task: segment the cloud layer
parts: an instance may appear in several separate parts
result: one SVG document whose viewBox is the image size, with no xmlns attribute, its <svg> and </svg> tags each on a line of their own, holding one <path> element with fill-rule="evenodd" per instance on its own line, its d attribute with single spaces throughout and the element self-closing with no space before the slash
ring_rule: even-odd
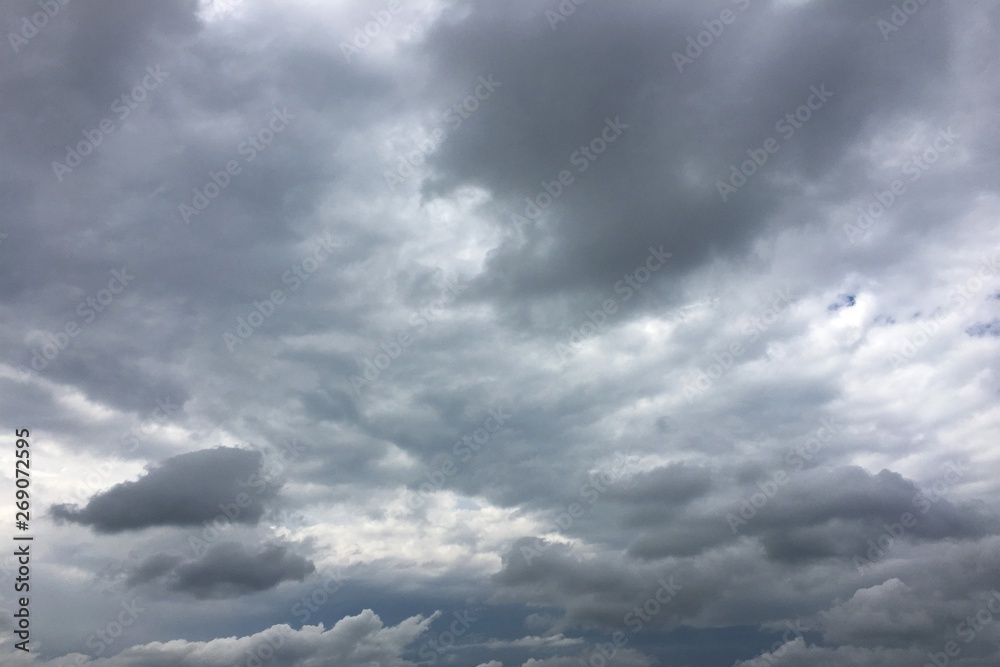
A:
<svg viewBox="0 0 1000 667">
<path fill-rule="evenodd" d="M 185 0 L 68 3 L 18 0 L 0 5 L 0 205 L 0 422 L 32 433 L 32 654 L 12 645 L 14 560 L 0 560 L 0 651 L 34 665 L 317 665 L 828 665 L 996 665 L 1000 629 L 997 322 L 1000 317 L 1000 235 L 996 224 L 1000 2 L 716 0 L 629 5 L 538 1 L 304 2 Z"/>
</svg>

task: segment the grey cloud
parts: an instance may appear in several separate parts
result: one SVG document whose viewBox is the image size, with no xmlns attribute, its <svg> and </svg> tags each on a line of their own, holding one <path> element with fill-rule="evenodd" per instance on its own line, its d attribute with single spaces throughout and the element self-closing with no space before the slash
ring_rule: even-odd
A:
<svg viewBox="0 0 1000 667">
<path fill-rule="evenodd" d="M 762 667 L 766 666 L 789 667 L 841 667 L 869 665 L 884 665 L 888 667 L 911 667 L 927 657 L 917 649 L 872 649 L 852 646 L 828 647 L 809 645 L 801 639 L 796 638 L 772 653 L 750 660 L 739 662 L 736 667 Z M 965 663 L 970 667 L 975 667 L 973 663 Z"/>
<path fill-rule="evenodd" d="M 138 563 L 126 576 L 125 584 L 129 586 L 140 585 L 159 578 L 172 570 L 182 562 L 182 558 L 176 555 L 163 553 L 151 556 Z"/>
<path fill-rule="evenodd" d="M 145 475 L 134 481 L 124 482 L 93 496 L 84 507 L 57 504 L 51 508 L 54 518 L 91 526 L 99 532 L 111 533 L 157 526 L 187 526 L 204 524 L 219 518 L 245 524 L 255 524 L 263 514 L 265 505 L 277 492 L 276 482 L 262 474 L 263 457 L 260 452 L 227 447 L 219 447 L 175 456 L 149 467 Z"/>
<path fill-rule="evenodd" d="M 649 243 L 664 243 L 674 254 L 674 261 L 659 278 L 666 282 L 717 252 L 743 254 L 755 231 L 765 228 L 785 190 L 760 177 L 726 205 L 716 191 L 715 182 L 774 130 L 775 122 L 802 103 L 812 85 L 826 84 L 835 95 L 810 123 L 786 141 L 773 168 L 782 173 L 800 172 L 819 180 L 844 157 L 842 151 L 878 121 L 889 122 L 910 104 L 932 105 L 944 70 L 934 60 L 934 42 L 924 54 L 882 49 L 863 21 L 877 7 L 809 2 L 790 12 L 771 2 L 746 10 L 744 31 L 734 29 L 698 62 L 699 70 L 679 75 L 671 63 L 671 54 L 712 10 L 698 5 L 673 5 L 635 13 L 597 5 L 577 12 L 570 24 L 552 34 L 542 30 L 544 7 L 525 2 L 499 9 L 476 5 L 461 21 L 440 24 L 431 47 L 440 67 L 458 81 L 489 70 L 507 85 L 476 114 L 477 132 L 457 133 L 433 159 L 442 171 L 440 189 L 467 183 L 488 187 L 495 195 L 497 225 L 510 229 L 510 212 L 523 210 L 525 196 L 532 197 L 567 164 L 571 152 L 594 136 L 606 117 L 618 115 L 631 126 L 619 145 L 614 145 L 552 205 L 548 224 L 528 230 L 529 246 L 521 248 L 514 238 L 500 246 L 480 284 L 489 294 L 534 299 L 581 285 L 596 290 L 611 285 L 643 258 Z M 789 37 L 779 43 L 762 44 L 758 29 L 766 24 Z M 900 73 L 919 71 L 927 77 L 923 86 L 905 87 Z M 751 106 L 739 102 L 767 88 L 771 103 Z M 685 167 L 699 173 L 696 183 L 684 178 Z M 791 70 L 783 67 L 788 57 L 798 62 Z M 514 40 L 522 46 L 512 53 L 507 46 Z M 931 32 L 928 23 L 910 33 Z"/>
<path fill-rule="evenodd" d="M 683 587 L 618 657 L 620 664 L 920 665 L 1000 581 L 992 423 L 997 393 L 991 364 L 998 272 L 995 223 L 1000 7 L 997 3 L 799 0 L 722 0 L 632 4 L 458 0 L 369 4 L 223 0 L 219 20 L 204 18 L 201 0 L 51 2 L 62 7 L 22 50 L 0 43 L 0 202 L 6 215 L 0 229 L 0 421 L 38 433 L 39 465 L 66 465 L 51 485 L 57 505 L 39 606 L 60 619 L 38 662 L 79 649 L 95 667 L 236 664 L 309 592 L 311 561 L 275 544 L 306 544 L 318 566 L 354 566 L 369 583 L 349 604 L 408 621 L 387 627 L 369 611 L 326 628 L 345 612 L 329 605 L 275 650 L 274 665 L 411 663 L 441 593 L 486 613 L 470 643 L 514 642 L 533 613 L 575 642 L 617 627 L 671 575 Z M 133 593 L 155 596 L 148 615 L 99 656 L 87 641 L 114 602 L 94 599 L 78 572 L 133 549 L 150 557 L 125 571 Z M 272 443 L 293 436 L 311 448 L 286 466 L 285 485 L 239 486 L 265 466 L 259 454 L 214 446 L 219 442 Z M 226 544 L 192 560 L 177 541 L 201 532 L 243 493 L 251 497 Z M 638 463 L 569 522 L 555 523 L 615 451 L 632 451 Z M 509 408 L 512 421 L 466 462 L 451 448 L 497 404 Z M 587 658 L 576 644 L 473 657 L 468 663 L 556 664 Z M 845 428 L 801 469 L 791 470 L 785 458 L 828 415 Z M 725 202 L 716 185 L 771 136 L 781 147 Z M 353 392 L 349 379 L 403 330 L 413 339 L 363 392 Z M 90 322 L 76 310 L 124 264 L 137 278 Z M 61 181 L 51 167 L 107 116 L 115 129 Z M 790 480 L 734 533 L 726 518 L 782 468 Z M 681 73 L 673 56 L 725 9 L 736 17 Z M 230 161 L 242 168 L 188 225 L 178 211 Z M 279 107 L 294 117 L 251 162 L 239 148 Z M 573 179 L 536 220 L 520 227 L 511 219 L 566 169 Z M 283 276 L 301 265 L 321 233 L 336 240 L 329 258 L 296 289 Z M 481 76 L 501 84 L 456 128 L 442 112 L 475 90 Z M 110 108 L 152 68 L 169 74 L 123 119 Z M 471 285 L 422 329 L 410 318 L 441 295 L 445 276 Z M 823 87 L 833 93 L 791 137 L 775 124 Z M 615 290 L 661 244 L 671 256 L 638 291 Z M 72 323 L 81 329 L 37 374 L 19 374 L 53 337 Z M 121 478 L 120 458 L 161 462 L 126 484 L 80 482 L 68 474 Z M 0 3 L 0 25 L 15 31 L 41 7 L 35 0 Z M 450 458 L 460 463 L 418 511 L 406 503 Z M 866 554 L 907 511 L 918 520 L 873 559 Z M 420 159 L 403 185 L 389 189 L 384 173 L 416 150 Z M 703 394 L 688 395 L 684 388 L 728 354 L 734 355 Z M 969 467 L 942 495 L 933 490 L 952 456 Z M 996 664 L 981 641 L 953 661 L 960 665 Z M 230 353 L 221 337 L 250 316 L 253 332 Z M 605 149 L 581 171 L 572 153 L 600 137 Z M 779 288 L 792 295 L 776 320 L 758 326 Z M 535 534 L 555 538 L 529 565 L 521 552 Z M 808 625 L 807 637 L 771 646 L 789 621 Z M 956 140 L 915 173 L 914 166 L 944 132 Z M 340 48 L 368 29 L 371 44 L 348 62 Z M 888 35 L 879 28 L 904 6 L 919 9 Z M 885 208 L 860 235 L 847 230 L 877 205 Z M 901 368 L 892 359 L 909 339 L 921 345 Z M 546 13 L 570 6 L 574 13 L 553 29 Z M 914 331 L 949 312 L 925 343 Z M 612 141 L 600 135 L 615 119 L 628 126 Z M 178 408 L 159 421 L 157 402 L 170 399 Z M 180 612 L 171 601 L 201 595 L 204 599 Z M 136 449 L 123 450 L 121 437 L 139 429 Z M 424 136 L 443 126 L 446 134 L 428 150 Z M 555 346 L 582 337 L 565 359 Z M 613 297 L 617 312 L 593 316 Z M 287 298 L 268 313 L 274 289 Z"/>
<path fill-rule="evenodd" d="M 276 625 L 251 635 L 214 639 L 202 642 L 179 640 L 167 643 L 157 642 L 129 647 L 110 658 L 92 658 L 80 656 L 81 664 L 96 667 L 176 667 L 180 665 L 195 667 L 225 667 L 253 657 L 276 667 L 306 667 L 318 664 L 334 664 L 345 667 L 368 667 L 373 664 L 389 667 L 407 667 L 415 664 L 400 657 L 405 648 L 426 632 L 431 619 L 417 616 L 405 619 L 394 626 L 386 626 L 372 610 L 365 609 L 355 616 L 343 618 L 327 630 L 321 625 L 307 625 L 295 630 L 287 625 Z M 57 662 L 44 661 L 37 663 L 44 667 L 55 666 Z"/>
<path fill-rule="evenodd" d="M 587 664 L 591 662 L 612 665 L 616 667 L 650 667 L 654 664 L 651 659 L 640 652 L 629 648 L 615 650 L 610 659 L 605 658 L 601 652 L 595 649 L 570 657 L 562 657 L 542 659 L 532 659 L 520 667 L 577 667 L 582 664 Z M 479 667 L 502 667 L 501 663 L 491 663 Z M 607 662 L 601 663 L 602 659 Z"/>
<path fill-rule="evenodd" d="M 830 586 L 813 587 L 813 604 L 831 604 L 846 589 L 853 602 L 831 608 L 825 619 L 830 642 L 871 646 L 904 646 L 930 627 L 939 629 L 957 621 L 941 607 L 920 615 L 906 607 L 927 603 L 926 581 L 950 580 L 949 588 L 959 601 L 992 580 L 988 577 L 969 578 L 963 574 L 970 565 L 940 560 L 926 551 L 945 540 L 961 546 L 964 563 L 979 562 L 978 568 L 988 567 L 975 554 L 988 553 L 1000 530 L 995 514 L 974 504 L 957 505 L 887 470 L 874 476 L 856 468 L 802 470 L 734 535 L 728 528 L 717 496 L 691 514 L 673 513 L 664 505 L 662 525 L 648 527 L 626 552 L 632 559 L 622 560 L 603 550 L 580 559 L 569 547 L 525 537 L 513 544 L 494 580 L 503 597 L 535 602 L 559 600 L 571 621 L 598 623 L 620 629 L 630 608 L 648 592 L 658 577 L 671 575 L 684 587 L 657 616 L 654 625 L 672 627 L 682 623 L 751 621 L 763 596 L 770 600 L 770 614 L 796 608 L 791 586 L 811 579 L 817 571 L 829 572 Z M 865 604 L 884 619 L 881 623 L 858 624 L 849 630 L 843 619 Z M 902 578 L 881 589 L 866 581 L 894 572 Z M 920 578 L 918 562 L 934 562 L 937 569 L 934 579 Z M 605 520 L 634 510 L 609 505 Z M 783 573 L 789 589 L 774 582 Z M 718 490 L 730 486 L 720 481 L 711 485 Z M 869 553 L 873 543 L 880 549 L 874 556 Z M 905 571 L 898 568 L 900 562 L 912 564 Z M 572 533 L 592 535 L 583 528 Z"/>
<path fill-rule="evenodd" d="M 711 474 L 709 470 L 680 463 L 677 463 L 637 473 L 631 477 L 627 486 L 612 486 L 609 490 L 609 497 L 619 499 L 624 503 L 642 504 L 651 502 L 671 506 L 681 505 L 703 495 L 709 491 L 711 484 Z"/>
<path fill-rule="evenodd" d="M 796 471 L 782 465 L 777 468 L 786 474 L 784 485 L 774 483 L 765 468 L 736 484 L 721 479 L 715 486 L 725 490 L 725 506 L 720 506 L 721 494 L 713 498 L 712 504 L 686 513 L 671 512 L 668 507 L 660 507 L 658 525 L 651 520 L 630 548 L 630 553 L 644 559 L 691 555 L 709 548 L 733 542 L 740 536 L 757 537 L 770 557 L 784 561 L 804 561 L 830 557 L 841 558 L 864 557 L 869 548 L 868 540 L 875 540 L 905 519 L 913 524 L 901 528 L 904 540 L 972 539 L 1000 533 L 1000 518 L 977 504 L 958 505 L 887 470 L 874 475 L 856 467 L 827 467 Z M 768 498 L 761 489 L 769 485 L 774 495 Z M 766 500 L 758 509 L 754 502 Z M 645 510 L 652 516 L 655 510 Z"/>
<path fill-rule="evenodd" d="M 864 646 L 885 644 L 890 641 L 899 648 L 911 647 L 916 641 L 934 634 L 937 623 L 919 595 L 898 578 L 892 578 L 880 585 L 858 590 L 850 599 L 821 614 L 824 624 L 824 635 L 827 640 L 839 644 L 850 644 Z"/>
<path fill-rule="evenodd" d="M 235 597 L 272 588 L 284 581 L 300 581 L 316 570 L 312 561 L 291 552 L 287 546 L 276 544 L 265 545 L 259 552 L 250 552 L 244 545 L 234 542 L 224 542 L 209 547 L 205 553 L 194 559 L 186 560 L 171 554 L 156 554 L 139 563 L 127 577 L 126 584 L 133 586 L 160 581 L 171 590 L 189 594 L 199 599 Z"/>
</svg>

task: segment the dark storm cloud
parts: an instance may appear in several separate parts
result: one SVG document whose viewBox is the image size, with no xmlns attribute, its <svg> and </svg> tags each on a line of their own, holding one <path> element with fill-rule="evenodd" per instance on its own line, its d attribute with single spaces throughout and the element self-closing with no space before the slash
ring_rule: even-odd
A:
<svg viewBox="0 0 1000 667">
<path fill-rule="evenodd" d="M 634 536 L 624 544 L 629 555 L 643 561 L 692 556 L 739 542 L 744 536 L 758 540 L 768 557 L 787 562 L 807 562 L 817 559 L 866 557 L 870 540 L 875 541 L 906 517 L 904 541 L 932 541 L 944 539 L 977 539 L 1000 532 L 1000 518 L 977 503 L 955 503 L 943 495 L 968 472 L 968 468 L 949 464 L 948 483 L 939 489 L 923 488 L 887 469 L 873 475 L 858 467 L 826 467 L 801 470 L 767 469 L 754 464 L 749 470 L 711 471 L 691 465 L 675 464 L 638 473 L 608 485 L 605 492 L 590 491 L 594 502 L 578 495 L 577 484 L 569 483 L 567 496 L 559 497 L 552 486 L 552 501 L 557 508 L 546 523 L 562 534 L 600 542 L 618 543 L 622 535 L 615 527 L 625 525 Z M 569 502 L 578 500 L 584 509 L 582 516 L 567 517 Z M 772 480 L 778 470 L 780 483 Z"/>
<path fill-rule="evenodd" d="M 54 505 L 52 515 L 58 519 L 91 526 L 99 532 L 112 533 L 155 526 L 186 526 L 203 524 L 227 515 L 236 523 L 255 524 L 263 514 L 265 502 L 271 499 L 278 490 L 275 482 L 261 474 L 263 457 L 260 452 L 226 447 L 219 447 L 175 456 L 147 468 L 147 473 L 135 481 L 124 482 L 95 495 L 81 508 L 71 505 Z"/>
<path fill-rule="evenodd" d="M 528 564 L 518 549 L 539 547 L 531 542 L 519 542 L 504 560 L 505 569 L 494 580 L 503 587 L 517 587 L 516 597 L 527 601 L 558 600 L 568 615 L 556 627 L 589 622 L 613 630 L 653 631 L 685 625 L 739 625 L 776 617 L 788 620 L 774 626 L 789 629 L 775 647 L 800 641 L 805 634 L 809 646 L 821 635 L 841 654 L 863 649 L 870 651 L 895 651 L 916 646 L 937 650 L 958 633 L 973 637 L 992 623 L 985 615 L 977 627 L 974 615 L 995 597 L 994 607 L 1000 610 L 1000 593 L 996 593 L 999 580 L 989 568 L 996 560 L 996 538 L 936 546 L 925 552 L 908 551 L 906 558 L 894 558 L 862 573 L 843 563 L 805 569 L 763 566 L 749 549 L 695 559 L 673 560 L 659 568 L 641 568 L 622 563 L 615 555 L 608 554 L 577 561 L 564 546 L 551 545 Z M 974 646 L 969 655 L 982 655 L 982 649 Z M 878 663 L 845 661 L 845 665 Z"/>
<path fill-rule="evenodd" d="M 678 463 L 638 473 L 631 478 L 628 487 L 611 487 L 608 497 L 618 499 L 624 503 L 639 504 L 652 501 L 668 506 L 677 506 L 704 495 L 711 487 L 711 472 L 706 469 Z"/>
<path fill-rule="evenodd" d="M 629 553 L 644 560 L 691 555 L 750 536 L 759 540 L 768 557 L 787 562 L 804 562 L 825 558 L 865 558 L 870 548 L 869 540 L 876 541 L 886 534 L 896 540 L 976 539 L 1000 533 L 1000 518 L 977 503 L 957 504 L 931 489 L 923 489 L 896 473 L 884 470 L 874 476 L 857 467 L 810 469 L 784 477 L 782 483 L 776 483 L 766 474 L 749 484 L 730 479 L 717 480 L 713 486 L 721 491 L 707 504 L 686 512 L 677 510 L 665 492 L 659 498 L 618 508 L 642 534 L 629 546 Z"/>
<path fill-rule="evenodd" d="M 877 538 L 888 530 L 885 525 L 900 527 L 903 517 L 909 524 L 902 529 L 908 539 L 928 540 L 980 538 L 1000 532 L 1000 518 L 977 504 L 959 505 L 937 495 L 931 490 L 922 490 L 899 474 L 884 470 L 874 476 L 857 468 L 814 471 L 789 487 L 789 493 L 776 495 L 773 509 L 762 508 L 759 528 L 750 528 L 749 533 L 758 533 L 771 557 L 790 560 L 822 556 L 854 556 L 863 553 L 868 540 Z"/>
<path fill-rule="evenodd" d="M 198 558 L 184 561 L 179 557 L 168 554 L 156 554 L 139 563 L 128 575 L 126 583 L 131 586 L 161 581 L 171 590 L 189 594 L 197 598 L 229 598 L 270 589 L 284 581 L 301 581 L 316 570 L 312 561 L 291 552 L 288 547 L 276 544 L 265 545 L 259 552 L 250 552 L 245 545 L 234 542 L 226 542 L 212 546 Z"/>
<path fill-rule="evenodd" d="M 671 510 L 687 503 L 682 499 L 671 502 L 665 489 L 657 496 L 638 495 L 630 506 L 619 499 L 602 506 L 598 523 L 620 523 L 622 517 L 649 516 L 649 522 L 636 525 L 642 534 L 625 552 L 630 558 L 622 559 L 618 552 L 600 551 L 581 560 L 575 549 L 536 538 L 524 538 L 512 545 L 494 579 L 500 597 L 535 602 L 561 600 L 570 621 L 599 623 L 613 629 L 626 626 L 629 610 L 669 575 L 683 587 L 650 623 L 667 628 L 725 618 L 730 623 L 752 623 L 764 604 L 773 614 L 796 606 L 783 589 L 789 581 L 808 580 L 817 569 L 831 573 L 828 584 L 812 589 L 813 605 L 830 605 L 845 590 L 851 591 L 878 571 L 898 571 L 908 582 L 915 582 L 915 560 L 898 560 L 903 555 L 936 563 L 934 556 L 918 556 L 920 548 L 932 548 L 943 541 L 960 544 L 968 554 L 985 549 L 1000 536 L 1000 517 L 977 503 L 957 504 L 888 470 L 874 475 L 857 468 L 803 470 L 756 511 L 733 532 L 727 524 L 726 513 L 739 511 L 728 505 L 734 491 L 748 497 L 760 487 L 736 485 L 725 477 L 712 482 L 716 495 L 689 512 Z M 963 564 L 941 565 L 940 579 L 950 578 L 952 594 L 961 599 L 991 581 L 990 577 L 965 575 Z M 602 535 L 587 520 L 570 524 L 563 537 Z M 903 626 L 876 631 L 887 642 L 892 632 L 914 633 Z M 935 628 L 951 616 L 934 613 Z M 902 562 L 910 562 L 906 570 L 898 570 Z M 922 591 L 924 583 L 912 583 Z"/>
<path fill-rule="evenodd" d="M 0 301 L 20 311 L 19 325 L 4 329 L 7 363 L 77 387 L 105 403 L 147 415 L 158 398 L 185 402 L 191 387 L 175 366 L 179 356 L 207 343 L 213 356 L 224 348 L 215 342 L 275 288 L 290 289 L 281 277 L 299 263 L 323 227 L 349 229 L 356 220 L 313 219 L 311 212 L 344 170 L 335 157 L 347 135 L 332 131 L 377 121 L 378 102 L 392 89 L 386 74 L 346 64 L 333 47 L 285 45 L 247 67 L 241 41 L 206 41 L 197 1 L 140 2 L 96 2 L 65 6 L 31 42 L 0 70 L 5 125 L 1 196 L 9 213 L 0 278 Z M 311 281 L 344 279 L 338 273 L 392 235 L 360 230 L 344 239 L 342 253 Z M 185 224 L 179 212 L 232 159 L 242 168 L 207 208 Z M 86 303 L 108 282 L 108 272 L 124 266 L 136 277 L 123 293 L 91 314 Z M 268 324 L 316 330 L 320 325 L 300 297 Z M 266 128 L 276 108 L 289 116 L 287 126 L 259 151 L 248 142 Z M 269 12 L 288 18 L 282 8 L 269 6 L 245 29 L 271 41 Z M 5 3 L 0 10 L 11 25 L 40 10 L 35 3 Z M 53 163 L 67 161 L 67 148 L 83 151 L 81 141 L 92 149 L 70 173 L 53 174 Z M 61 337 L 67 324 L 76 332 L 52 359 L 42 354 L 50 335 Z M 245 72 L 221 86 L 200 76 L 204 68 Z M 340 111 L 332 115 L 327 105 L 335 98 Z M 98 131 L 103 119 L 111 132 Z M 147 68 L 157 71 L 155 85 Z"/>
<path fill-rule="evenodd" d="M 915 103 L 934 110 L 946 70 L 940 41 L 923 42 L 927 50 L 887 49 L 873 35 L 871 17 L 892 4 L 811 2 L 792 8 L 773 3 L 751 3 L 735 24 L 684 73 L 677 72 L 670 55 L 729 3 L 673 4 L 637 9 L 598 4 L 582 8 L 553 34 L 543 16 L 545 5 L 518 1 L 503 5 L 461 5 L 464 20 L 439 23 L 429 47 L 439 71 L 450 73 L 449 83 L 484 72 L 493 73 L 507 87 L 475 113 L 475 131 L 456 134 L 433 159 L 441 174 L 434 187 L 445 190 L 469 183 L 488 188 L 496 199 L 491 208 L 499 226 L 513 233 L 489 263 L 479 288 L 501 300 L 536 299 L 560 292 L 611 285 L 640 260 L 649 244 L 664 243 L 675 259 L 658 278 L 665 283 L 709 258 L 712 253 L 741 254 L 777 210 L 786 191 L 781 175 L 821 178 L 845 157 L 843 150 L 880 123 L 891 123 Z M 578 180 L 553 202 L 544 223 L 524 228 L 529 244 L 520 246 L 509 215 L 525 211 L 525 197 L 533 197 L 563 169 L 569 169 Z M 770 135 L 780 140 L 780 152 L 742 190 L 723 203 L 715 184 Z M 569 164 L 571 154 L 598 135 L 606 118 L 620 117 L 630 128 L 582 173 Z M 806 124 L 789 136 L 776 133 L 776 123 L 802 104 L 822 84 L 833 94 Z M 943 10 L 925 8 L 927 23 L 908 26 L 908 40 L 940 30 L 931 19 Z M 777 41 L 761 37 L 764 26 L 785 36 Z M 920 84 L 913 85 L 908 75 L 918 73 Z"/>
<path fill-rule="evenodd" d="M 420 642 L 442 639 L 430 617 L 442 602 L 498 613 L 461 639 L 478 645 L 475 662 L 457 646 L 439 661 L 512 667 L 582 663 L 581 638 L 621 629 L 630 641 L 608 664 L 893 666 L 923 664 L 1000 585 L 992 444 L 996 392 L 993 359 L 996 261 L 971 260 L 995 245 L 999 4 L 881 0 L 723 0 L 628 4 L 542 0 L 369 3 L 52 0 L 61 7 L 26 45 L 0 44 L 0 277 L 1 421 L 38 432 L 55 500 L 91 499 L 80 507 L 57 504 L 40 628 L 58 628 L 38 662 L 104 667 L 241 665 L 267 645 L 273 666 L 421 664 Z M 135 548 L 148 559 L 111 569 L 155 605 L 101 656 L 85 640 L 115 617 L 80 584 L 80 572 Z M 287 611 L 316 591 L 312 570 L 349 564 L 360 592 L 320 607 L 303 625 Z M 280 501 L 257 452 L 211 447 L 219 442 L 274 443 L 293 437 L 309 448 L 285 458 Z M 824 414 L 844 427 L 799 469 L 786 460 Z M 897 348 L 945 302 L 950 312 L 904 368 L 890 363 Z M 467 460 L 456 447 L 497 405 L 512 417 Z M 955 661 L 963 667 L 996 664 L 993 623 Z M 423 329 L 411 323 L 454 277 L 469 286 Z M 113 128 L 69 173 L 53 170 L 106 119 Z M 125 484 L 76 480 L 120 474 L 121 456 L 161 462 Z M 0 25 L 15 32 L 41 5 L 30 0 L 0 4 Z M 328 233 L 329 258 L 293 291 L 289 280 Z M 371 386 L 356 392 L 348 380 L 381 352 L 393 358 Z M 746 182 L 720 194 L 718 182 L 763 151 L 767 159 Z M 233 543 L 216 544 L 206 534 L 237 506 Z M 721 32 L 680 68 L 677 58 L 710 23 Z M 414 173 L 390 188 L 384 174 L 415 153 Z M 456 128 L 442 112 L 470 98 L 477 107 Z M 959 313 L 946 295 L 957 280 L 975 295 Z M 859 235 L 845 229 L 876 204 L 886 209 Z M 619 285 L 642 269 L 652 277 L 626 301 Z M 111 271 L 136 276 L 105 305 Z M 776 320 L 757 325 L 780 291 L 789 295 Z M 212 545 L 201 555 L 177 555 L 194 534 Z M 223 340 L 249 319 L 255 323 L 231 350 Z M 633 462 L 606 481 L 613 457 L 624 452 Z M 645 262 L 652 249 L 671 254 L 654 273 Z M 716 377 L 692 396 L 684 389 L 708 370 Z M 370 41 L 348 60 L 340 42 Z M 285 546 L 308 541 L 315 563 Z M 400 330 L 414 335 L 404 350 L 391 351 Z M 114 110 L 124 94 L 136 102 L 125 117 Z M 555 347 L 582 336 L 565 358 Z M 546 12 L 574 11 L 556 24 Z M 172 600 L 200 598 L 180 611 Z"/>
<path fill-rule="evenodd" d="M 174 569 L 182 560 L 179 556 L 168 554 L 156 554 L 145 559 L 137 564 L 127 575 L 124 583 L 129 586 L 133 586 L 140 585 L 159 578 Z"/>
</svg>

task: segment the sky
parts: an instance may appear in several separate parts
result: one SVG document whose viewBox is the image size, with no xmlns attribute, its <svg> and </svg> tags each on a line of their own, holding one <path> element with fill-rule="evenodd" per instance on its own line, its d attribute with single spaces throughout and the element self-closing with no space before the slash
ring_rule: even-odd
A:
<svg viewBox="0 0 1000 667">
<path fill-rule="evenodd" d="M 580 667 L 987 667 L 1000 663 L 1000 224 L 999 2 L 995 0 L 680 0 L 616 3 L 593 0 L 11 0 L 0 5 L 0 466 L 7 548 L 0 550 L 0 653 L 5 664 L 39 667 Z M 20 462 L 30 465 L 26 528 L 15 523 Z"/>
</svg>

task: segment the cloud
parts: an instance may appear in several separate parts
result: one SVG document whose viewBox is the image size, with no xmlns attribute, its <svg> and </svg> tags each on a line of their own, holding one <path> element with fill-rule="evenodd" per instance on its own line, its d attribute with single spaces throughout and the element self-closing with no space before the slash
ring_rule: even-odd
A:
<svg viewBox="0 0 1000 667">
<path fill-rule="evenodd" d="M 916 592 L 896 577 L 881 584 L 856 591 L 850 599 L 820 614 L 823 621 L 825 638 L 834 644 L 879 645 L 895 639 L 893 643 L 900 647 L 911 646 L 916 640 L 934 633 L 935 624 L 932 615 Z"/>
<path fill-rule="evenodd" d="M 140 585 L 160 578 L 170 572 L 184 560 L 180 557 L 173 554 L 160 553 L 149 557 L 136 564 L 134 568 L 126 574 L 125 584 L 129 586 Z"/>
<path fill-rule="evenodd" d="M 522 664 L 521 667 L 575 667 L 581 664 L 605 664 L 617 667 L 650 667 L 653 663 L 648 657 L 637 651 L 626 648 L 614 650 L 610 659 L 606 658 L 599 651 L 594 650 L 574 656 L 561 657 L 545 659 L 530 659 Z"/>
<path fill-rule="evenodd" d="M 927 657 L 917 649 L 890 649 L 880 648 L 872 649 L 852 646 L 828 647 L 809 645 L 802 639 L 797 638 L 783 646 L 775 652 L 750 660 L 738 662 L 734 667 L 808 667 L 860 667 L 870 665 L 884 665 L 888 667 L 904 667 L 918 664 Z M 974 663 L 967 663 L 969 667 L 973 667 Z"/>
<path fill-rule="evenodd" d="M 56 519 L 92 526 L 98 532 L 113 533 L 156 526 L 188 526 L 204 524 L 219 518 L 237 523 L 254 524 L 263 516 L 265 502 L 274 496 L 278 487 L 275 482 L 262 474 L 263 456 L 260 452 L 227 447 L 219 447 L 175 456 L 147 468 L 147 473 L 135 481 L 123 482 L 95 495 L 81 508 L 71 505 L 54 505 L 51 512 Z"/>
<path fill-rule="evenodd" d="M 171 590 L 186 593 L 198 598 L 219 598 L 234 597 L 270 589 L 284 581 L 301 581 L 316 570 L 312 561 L 290 552 L 288 547 L 276 544 L 266 545 L 258 552 L 252 554 L 241 543 L 225 542 L 210 546 L 204 554 L 197 558 L 184 561 L 179 557 L 168 554 L 156 554 L 139 563 L 126 579 L 128 585 L 133 586 L 160 580 Z"/>
<path fill-rule="evenodd" d="M 578 664 L 615 631 L 630 633 L 622 664 L 922 664 L 960 634 L 999 584 L 996 331 L 999 260 L 996 83 L 1000 74 L 997 3 L 682 0 L 640 4 L 450 0 L 380 3 L 259 0 L 64 3 L 2 2 L 0 185 L 0 422 L 32 430 L 32 498 L 58 504 L 32 513 L 49 580 L 31 599 L 50 616 L 39 656 L 86 653 L 95 665 L 245 663 L 262 629 L 330 619 L 370 607 L 390 625 L 358 615 L 337 630 L 343 664 L 420 662 L 407 642 L 436 609 L 442 637 L 454 613 L 475 609 L 476 625 L 440 658 L 458 664 Z M 327 629 L 307 625 L 274 650 L 288 663 L 323 664 Z M 335 601 L 313 604 L 312 569 L 351 572 Z M 996 665 L 993 622 L 954 661 Z M 98 642 L 134 595 L 148 611 L 107 645 Z M 116 571 L 123 601 L 94 589 Z M 495 408 L 511 415 L 496 433 L 483 424 Z M 46 24 L 15 50 L 7 33 L 32 32 L 32 21 Z M 355 392 L 352 375 L 378 376 Z M 215 447 L 238 442 L 269 453 Z M 623 451 L 628 468 L 608 477 Z M 836 432 L 816 438 L 825 419 Z"/>
<path fill-rule="evenodd" d="M 193 667 L 228 667 L 254 659 L 275 667 L 307 667 L 320 664 L 338 665 L 344 667 L 369 667 L 374 664 L 386 667 L 407 667 L 416 664 L 400 657 L 404 649 L 426 631 L 432 619 L 418 616 L 405 619 L 395 626 L 386 626 L 375 612 L 365 608 L 359 615 L 344 617 L 327 630 L 321 625 L 307 625 L 296 630 L 287 625 L 276 625 L 249 636 L 218 638 L 203 642 L 183 641 L 155 642 L 129 647 L 112 657 L 95 659 L 84 656 L 67 655 L 58 661 L 79 660 L 73 664 L 95 667 L 174 667 L 181 664 Z M 57 661 L 35 661 L 38 666 L 56 665 Z"/>
</svg>

